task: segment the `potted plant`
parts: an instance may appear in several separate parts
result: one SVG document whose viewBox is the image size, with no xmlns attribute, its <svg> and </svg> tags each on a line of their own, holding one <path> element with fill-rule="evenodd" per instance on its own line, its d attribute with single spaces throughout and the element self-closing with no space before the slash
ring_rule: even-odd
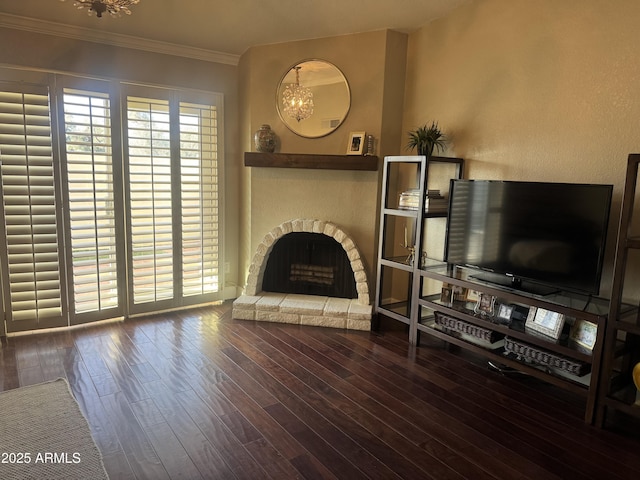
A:
<svg viewBox="0 0 640 480">
<path fill-rule="evenodd" d="M 433 153 L 434 147 L 439 151 L 445 150 L 447 139 L 440 129 L 437 122 L 431 122 L 431 126 L 426 124 L 414 130 L 408 132 L 409 137 L 409 141 L 405 147 L 409 150 L 417 149 L 418 155 L 423 155 L 430 157 Z"/>
</svg>

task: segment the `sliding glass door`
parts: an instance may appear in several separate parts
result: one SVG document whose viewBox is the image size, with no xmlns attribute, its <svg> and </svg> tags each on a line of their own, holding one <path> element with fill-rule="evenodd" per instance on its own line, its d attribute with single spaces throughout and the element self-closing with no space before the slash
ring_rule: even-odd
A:
<svg viewBox="0 0 640 480">
<path fill-rule="evenodd" d="M 131 313 L 137 313 L 168 309 L 216 300 L 220 289 L 218 247 L 218 138 L 217 107 L 214 102 L 208 103 L 185 102 L 182 95 L 167 91 L 130 87 L 126 93 L 125 154 L 128 235 L 129 271 L 129 300 Z"/>
<path fill-rule="evenodd" d="M 2 199 L 0 234 L 1 278 L 5 319 L 8 332 L 76 324 L 140 313 L 148 313 L 219 300 L 221 282 L 219 274 L 219 153 L 221 96 L 210 94 L 198 94 L 59 76 L 46 77 L 47 82 L 0 84 L 0 191 Z"/>
</svg>

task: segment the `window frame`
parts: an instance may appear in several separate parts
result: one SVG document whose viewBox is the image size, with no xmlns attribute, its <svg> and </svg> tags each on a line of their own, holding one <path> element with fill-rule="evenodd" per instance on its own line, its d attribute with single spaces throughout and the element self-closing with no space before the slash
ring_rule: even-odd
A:
<svg viewBox="0 0 640 480">
<path fill-rule="evenodd" d="M 59 75 L 56 79 L 56 98 L 59 104 L 57 121 L 58 131 L 62 185 L 62 192 L 64 211 L 65 256 L 66 268 L 68 275 L 68 305 L 69 325 L 75 325 L 115 318 L 120 318 L 126 315 L 126 287 L 125 230 L 123 212 L 123 192 L 122 149 L 116 146 L 122 145 L 121 134 L 122 130 L 121 126 L 120 103 L 118 84 L 114 82 Z M 85 91 L 89 93 L 100 93 L 109 95 L 111 115 L 113 187 L 115 217 L 118 306 L 107 310 L 96 310 L 85 312 L 76 312 L 73 279 L 73 247 L 71 239 L 69 186 L 68 158 L 67 160 L 64 112 L 64 89 L 71 89 Z"/>
<path fill-rule="evenodd" d="M 6 244 L 0 246 L 3 270 L 0 280 L 2 291 L 4 321 L 0 326 L 0 334 L 11 332 L 80 324 L 110 318 L 119 318 L 211 303 L 224 299 L 225 286 L 224 257 L 224 197 L 224 94 L 179 88 L 144 85 L 110 79 L 88 78 L 83 76 L 0 66 L 0 85 L 33 85 L 48 89 L 52 155 L 54 166 L 55 213 L 58 243 L 58 258 L 62 315 L 55 321 L 22 323 L 18 326 L 12 325 L 6 285 L 8 281 L 5 268 Z M 174 285 L 179 287 L 172 302 L 153 302 L 137 309 L 131 299 L 131 267 L 128 237 L 131 231 L 129 212 L 129 197 L 126 183 L 129 175 L 126 127 L 126 99 L 128 92 L 137 92 L 142 94 L 151 92 L 151 98 L 160 94 L 171 100 L 171 150 L 172 214 L 174 219 L 181 219 L 180 102 L 214 106 L 217 120 L 217 166 L 217 252 L 218 290 L 212 293 L 184 297 L 182 289 L 182 261 L 177 262 L 181 266 L 173 271 Z M 117 245 L 116 249 L 118 304 L 117 308 L 76 313 L 74 305 L 72 247 L 70 238 L 69 193 L 67 188 L 69 177 L 65 137 L 64 108 L 64 88 L 108 94 L 110 98 L 113 175 L 116 216 Z M 182 259 L 181 221 L 173 221 L 174 257 Z M 4 225 L 4 208 L 0 208 L 0 225 Z"/>
<path fill-rule="evenodd" d="M 125 212 L 131 212 L 131 195 L 128 187 L 130 171 L 128 158 L 129 142 L 127 132 L 127 97 L 131 97 L 165 100 L 169 103 L 170 124 L 177 127 L 170 130 L 171 146 L 171 178 L 172 190 L 173 248 L 174 258 L 181 258 L 182 252 L 181 223 L 176 219 L 181 219 L 182 214 L 181 210 L 182 204 L 180 187 L 181 183 L 180 146 L 180 103 L 208 104 L 216 107 L 219 120 L 224 118 L 223 99 L 222 94 L 189 90 L 182 90 L 123 83 L 121 89 L 122 131 L 123 156 L 125 187 Z M 128 308 L 129 314 L 136 315 L 204 304 L 222 300 L 224 292 L 224 252 L 223 229 L 224 221 L 223 209 L 224 187 L 223 183 L 224 173 L 223 167 L 224 161 L 224 120 L 217 125 L 218 173 L 218 264 L 219 287 L 217 292 L 185 297 L 183 293 L 182 270 L 182 262 L 174 262 L 173 277 L 174 292 L 172 298 L 155 302 L 134 303 L 134 291 L 133 268 L 129 268 L 127 285 Z M 132 225 L 130 215 L 126 215 L 127 246 L 128 266 L 133 264 L 131 244 Z M 152 303 L 157 307 L 149 309 Z"/>
</svg>

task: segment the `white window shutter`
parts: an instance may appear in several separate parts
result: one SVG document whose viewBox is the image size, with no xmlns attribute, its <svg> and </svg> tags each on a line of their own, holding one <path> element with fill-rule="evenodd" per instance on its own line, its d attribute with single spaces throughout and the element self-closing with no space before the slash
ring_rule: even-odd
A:
<svg viewBox="0 0 640 480">
<path fill-rule="evenodd" d="M 63 313 L 60 272 L 61 260 L 57 225 L 54 168 L 49 101 L 49 96 L 46 88 L 26 87 L 16 91 L 0 91 L 0 169 L 4 224 L 2 229 L 5 270 L 3 274 L 6 313 L 10 322 L 24 321 L 36 326 L 46 319 L 61 318 Z"/>
<path fill-rule="evenodd" d="M 130 216 L 130 243 L 132 263 L 132 286 L 133 302 L 137 304 L 169 300 L 174 297 L 173 265 L 174 261 L 173 239 L 171 156 L 169 101 L 129 96 L 127 100 L 127 121 Z"/>
<path fill-rule="evenodd" d="M 213 106 L 181 102 L 180 107 L 180 149 L 182 256 L 182 286 L 183 296 L 202 295 L 219 291 L 218 252 L 218 153 L 217 148 L 218 140 L 217 109 Z"/>
<path fill-rule="evenodd" d="M 116 225 L 112 145 L 110 100 L 108 94 L 68 89 L 64 90 L 63 101 L 68 201 L 68 209 L 71 249 L 72 286 L 75 314 L 113 309 L 119 306 Z"/>
</svg>

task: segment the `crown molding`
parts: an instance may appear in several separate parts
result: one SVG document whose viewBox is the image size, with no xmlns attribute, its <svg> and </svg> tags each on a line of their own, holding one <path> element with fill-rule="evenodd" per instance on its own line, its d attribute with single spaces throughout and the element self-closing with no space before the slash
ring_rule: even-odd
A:
<svg viewBox="0 0 640 480">
<path fill-rule="evenodd" d="M 2 13 L 0 13 L 0 27 L 15 29 L 91 42 L 164 54 L 190 58 L 210 62 L 237 66 L 241 56 L 192 47 L 120 34 L 97 31 L 85 28 Z"/>
</svg>

